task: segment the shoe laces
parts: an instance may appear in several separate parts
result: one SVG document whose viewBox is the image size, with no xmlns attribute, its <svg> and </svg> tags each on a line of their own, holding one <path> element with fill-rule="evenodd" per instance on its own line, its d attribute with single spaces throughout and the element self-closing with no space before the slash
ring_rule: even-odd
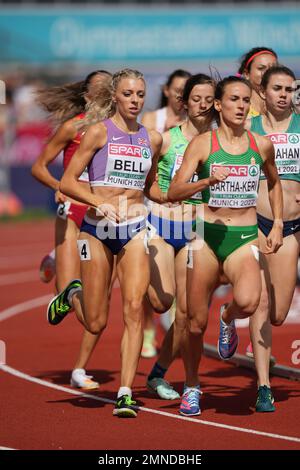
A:
<svg viewBox="0 0 300 470">
<path fill-rule="evenodd" d="M 231 324 L 227 325 L 222 319 L 222 343 L 225 344 L 229 344 L 232 336 L 234 333 L 234 326 Z"/>
<path fill-rule="evenodd" d="M 184 391 L 183 396 L 188 402 L 190 406 L 198 406 L 199 404 L 199 399 L 200 393 L 201 393 L 199 389 L 195 388 L 189 388 Z"/>
<path fill-rule="evenodd" d="M 270 388 L 265 385 L 264 386 L 260 386 L 258 392 L 258 397 L 257 401 L 260 402 L 265 402 L 269 400 L 272 401 L 273 398 L 272 393 Z"/>
<path fill-rule="evenodd" d="M 134 405 L 136 405 L 136 401 L 132 400 L 132 399 L 129 395 L 125 395 L 121 397 L 120 397 L 118 401 L 119 404 L 123 399 L 125 404 L 125 405 L 129 406 Z"/>
</svg>

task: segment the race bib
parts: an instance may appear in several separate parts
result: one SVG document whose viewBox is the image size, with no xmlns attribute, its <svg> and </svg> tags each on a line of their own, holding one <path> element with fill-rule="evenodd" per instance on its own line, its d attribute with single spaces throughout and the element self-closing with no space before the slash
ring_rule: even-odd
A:
<svg viewBox="0 0 300 470">
<path fill-rule="evenodd" d="M 60 203 L 58 206 L 57 211 L 57 216 L 64 220 L 66 220 L 67 217 L 70 212 L 69 211 L 71 204 L 71 202 L 69 201 L 65 201 L 64 203 Z"/>
<path fill-rule="evenodd" d="M 267 137 L 271 140 L 274 145 L 275 151 L 275 161 L 277 169 L 279 175 L 285 175 L 298 174 L 300 171 L 300 134 L 294 133 L 276 133 L 272 134 L 268 134 Z M 263 170 L 261 173 L 263 177 L 264 175 Z"/>
<path fill-rule="evenodd" d="M 177 171 L 178 171 L 181 166 L 183 159 L 183 155 L 177 154 L 176 153 L 175 162 L 172 171 L 171 178 L 173 179 Z M 198 192 L 189 197 L 189 199 L 203 200 L 202 199 L 202 193 L 200 192 Z M 198 181 L 199 178 L 198 177 L 197 173 L 194 173 L 189 182 L 193 183 Z"/>
<path fill-rule="evenodd" d="M 144 190 L 145 182 L 148 173 L 151 167 L 151 152 L 149 148 L 137 145 L 120 144 L 114 143 L 108 143 L 108 155 L 104 183 L 106 185 L 117 187 L 124 187 L 130 189 Z"/>
<path fill-rule="evenodd" d="M 219 182 L 213 186 L 210 187 L 210 197 L 208 205 L 212 207 L 220 207 L 239 208 L 256 206 L 256 202 L 259 182 L 260 167 L 256 164 L 248 165 L 224 165 L 212 164 L 210 167 L 210 176 L 212 176 L 218 167 L 227 167 L 230 171 L 229 176 L 223 181 Z"/>
</svg>

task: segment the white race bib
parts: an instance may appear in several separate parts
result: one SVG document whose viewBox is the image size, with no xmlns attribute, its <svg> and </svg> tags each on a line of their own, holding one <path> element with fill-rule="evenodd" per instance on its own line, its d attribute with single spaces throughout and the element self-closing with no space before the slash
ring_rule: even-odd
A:
<svg viewBox="0 0 300 470">
<path fill-rule="evenodd" d="M 256 164 L 248 165 L 220 165 L 216 163 L 210 166 L 210 175 L 212 177 L 217 168 L 221 167 L 230 169 L 230 174 L 225 180 L 210 187 L 210 197 L 208 205 L 212 207 L 220 207 L 239 208 L 256 206 L 256 202 L 259 182 L 260 167 Z"/>
</svg>

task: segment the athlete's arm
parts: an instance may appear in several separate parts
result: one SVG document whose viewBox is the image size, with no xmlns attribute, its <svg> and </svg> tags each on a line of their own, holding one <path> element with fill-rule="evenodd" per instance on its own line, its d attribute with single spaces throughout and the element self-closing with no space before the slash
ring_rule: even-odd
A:
<svg viewBox="0 0 300 470">
<path fill-rule="evenodd" d="M 100 122 L 89 127 L 81 141 L 80 146 L 73 156 L 64 174 L 60 183 L 60 190 L 64 193 L 78 201 L 97 208 L 100 203 L 99 198 L 91 192 L 88 185 L 83 185 L 77 180 L 89 163 L 97 150 L 103 147 L 106 143 L 107 137 L 106 127 Z"/>
<path fill-rule="evenodd" d="M 59 180 L 52 176 L 48 169 L 49 163 L 53 161 L 58 155 L 67 145 L 70 141 L 76 137 L 77 131 L 73 123 L 73 120 L 69 120 L 62 124 L 57 131 L 48 143 L 32 167 L 31 170 L 32 175 L 38 180 L 45 185 L 57 191 L 59 187 Z"/>
<path fill-rule="evenodd" d="M 215 184 L 219 181 L 224 180 L 228 175 L 228 171 L 225 167 L 217 169 L 213 176 L 199 180 L 196 182 L 189 182 L 195 172 L 208 157 L 210 149 L 210 133 L 208 133 L 203 135 L 194 137 L 188 146 L 184 154 L 182 165 L 174 177 L 168 191 L 168 201 L 175 202 L 187 199 L 196 193 L 202 191 L 211 185 Z"/>
<path fill-rule="evenodd" d="M 260 152 L 265 161 L 263 166 L 263 170 L 267 180 L 268 188 L 269 200 L 273 215 L 273 227 L 266 240 L 265 254 L 275 253 L 282 246 L 283 216 L 283 200 L 282 189 L 275 162 L 275 153 L 273 144 L 268 138 L 255 134 L 259 147 Z"/>
<path fill-rule="evenodd" d="M 162 136 L 156 131 L 149 131 L 149 135 L 151 144 L 152 152 L 152 165 L 146 179 L 144 192 L 145 196 L 157 203 L 161 204 L 167 201 L 167 194 L 162 192 L 158 184 L 157 177 L 157 165 L 159 158 L 161 154 L 162 140 Z"/>
</svg>

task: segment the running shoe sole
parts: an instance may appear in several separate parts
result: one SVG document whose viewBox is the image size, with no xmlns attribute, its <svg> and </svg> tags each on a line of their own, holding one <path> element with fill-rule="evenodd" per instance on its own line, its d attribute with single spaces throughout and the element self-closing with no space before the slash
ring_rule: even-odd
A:
<svg viewBox="0 0 300 470">
<path fill-rule="evenodd" d="M 113 411 L 113 415 L 116 416 L 126 418 L 132 418 L 137 417 L 137 413 L 135 410 L 127 408 L 121 408 L 119 409 L 114 409 Z"/>
</svg>

